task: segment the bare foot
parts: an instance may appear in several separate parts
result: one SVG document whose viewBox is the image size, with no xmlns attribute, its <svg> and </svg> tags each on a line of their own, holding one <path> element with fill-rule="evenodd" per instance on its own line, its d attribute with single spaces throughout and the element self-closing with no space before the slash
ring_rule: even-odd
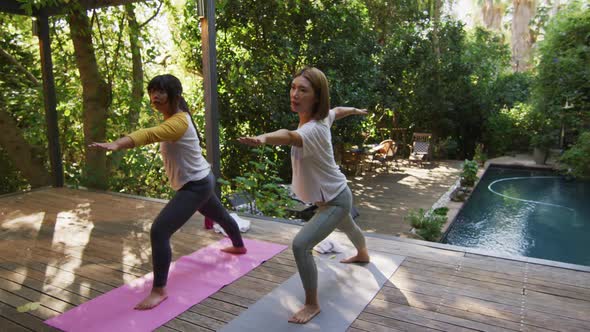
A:
<svg viewBox="0 0 590 332">
<path fill-rule="evenodd" d="M 161 288 L 153 288 L 149 295 L 140 302 L 135 307 L 136 310 L 148 310 L 154 308 L 162 302 L 167 299 L 167 294 L 165 288 Z"/>
<path fill-rule="evenodd" d="M 320 312 L 320 306 L 318 305 L 304 305 L 304 307 L 297 312 L 288 320 L 290 323 L 303 324 L 307 323 L 309 321 L 314 317 Z"/>
<path fill-rule="evenodd" d="M 339 262 L 343 263 L 366 263 L 370 262 L 370 257 L 367 249 L 362 249 L 364 250 L 358 250 L 357 255 L 344 259 Z"/>
<path fill-rule="evenodd" d="M 220 249 L 220 250 L 227 253 L 234 254 L 238 255 L 245 254 L 247 251 L 246 247 L 239 247 L 229 246 L 231 247 L 227 247 Z"/>
</svg>

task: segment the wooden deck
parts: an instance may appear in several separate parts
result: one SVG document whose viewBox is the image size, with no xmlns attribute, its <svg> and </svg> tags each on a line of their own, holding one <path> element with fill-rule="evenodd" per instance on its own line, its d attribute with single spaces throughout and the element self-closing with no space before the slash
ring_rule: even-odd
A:
<svg viewBox="0 0 590 332">
<path fill-rule="evenodd" d="M 164 204 L 153 200 L 124 197 L 119 195 L 61 188 L 39 190 L 0 198 L 0 331 L 24 330 L 53 331 L 43 321 L 151 271 L 148 233 L 152 220 Z M 391 238 L 367 237 L 370 250 L 383 251 L 407 257 L 402 265 L 350 327 L 349 331 L 543 331 L 590 331 L 590 273 L 534 264 L 424 246 L 418 242 Z M 158 329 L 162 331 L 212 331 L 220 328 L 296 272 L 291 250 L 286 250 Z M 220 235 L 202 229 L 202 217 L 197 215 L 173 237 L 174 258 L 188 254 L 219 239 Z M 244 237 L 289 244 L 299 226 L 254 219 L 252 228 Z M 16 308 L 30 302 L 41 302 L 39 309 L 23 313 L 18 312 Z M 340 233 L 333 235 L 344 243 L 348 243 Z"/>
</svg>

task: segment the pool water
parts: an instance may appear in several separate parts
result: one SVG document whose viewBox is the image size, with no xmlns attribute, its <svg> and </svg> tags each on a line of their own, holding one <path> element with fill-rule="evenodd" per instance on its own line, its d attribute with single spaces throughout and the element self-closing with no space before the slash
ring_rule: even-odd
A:
<svg viewBox="0 0 590 332">
<path fill-rule="evenodd" d="M 480 248 L 503 254 L 520 255 L 524 256 L 590 266 L 590 181 L 569 180 L 550 171 L 530 169 L 490 166 L 442 239 L 444 243 L 468 247 Z"/>
</svg>

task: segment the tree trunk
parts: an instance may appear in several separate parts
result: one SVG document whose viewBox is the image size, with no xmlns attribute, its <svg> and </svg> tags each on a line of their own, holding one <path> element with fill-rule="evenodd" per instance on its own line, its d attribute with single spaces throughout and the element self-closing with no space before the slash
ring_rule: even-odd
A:
<svg viewBox="0 0 590 332">
<path fill-rule="evenodd" d="M 482 10 L 483 20 L 485 27 L 492 30 L 501 31 L 501 25 L 503 14 L 504 9 L 502 5 L 498 4 L 494 4 L 495 0 L 485 0 L 483 4 Z"/>
<path fill-rule="evenodd" d="M 125 9 L 127 14 L 129 27 L 129 34 L 130 48 L 132 56 L 132 84 L 131 107 L 128 115 L 129 131 L 134 131 L 137 125 L 140 112 L 142 105 L 143 91 L 143 71 L 140 45 L 139 40 L 139 26 L 134 11 L 134 6 L 131 4 L 126 4 Z"/>
<path fill-rule="evenodd" d="M 140 26 L 137 20 L 134 10 L 135 8 L 133 4 L 126 4 L 125 9 L 127 17 L 130 48 L 132 59 L 132 90 L 129 111 L 127 115 L 127 124 L 126 129 L 128 133 L 136 130 L 142 105 L 143 91 L 144 91 L 143 82 L 144 84 L 143 77 L 144 75 L 141 54 L 141 48 L 139 40 L 139 36 Z M 107 160 L 107 167 L 110 170 L 121 162 L 124 156 L 124 151 L 119 151 L 111 154 Z"/>
<path fill-rule="evenodd" d="M 84 182 L 90 188 L 107 189 L 107 177 L 106 154 L 103 150 L 90 149 L 86 146 L 93 142 L 104 142 L 106 135 L 106 126 L 107 110 L 109 103 L 110 89 L 99 71 L 92 39 L 92 33 L 89 19 L 85 11 L 72 11 L 68 16 L 77 65 L 80 75 L 83 91 L 83 110 L 85 155 Z"/>
<path fill-rule="evenodd" d="M 550 12 L 550 16 L 552 17 L 554 16 L 558 13 L 560 5 L 560 0 L 553 0 L 552 5 L 551 11 Z"/>
<path fill-rule="evenodd" d="M 49 185 L 51 180 L 49 171 L 44 166 L 45 157 L 41 152 L 45 150 L 39 147 L 35 147 L 29 144 L 25 139 L 22 132 L 18 127 L 16 121 L 4 110 L 0 108 L 0 144 L 6 151 L 14 166 L 17 168 L 32 187 L 37 187 Z"/>
<path fill-rule="evenodd" d="M 511 39 L 512 49 L 512 67 L 514 72 L 522 72 L 528 70 L 530 66 L 532 40 L 529 23 L 534 14 L 534 0 L 513 0 L 513 6 L 512 35 Z"/>
<path fill-rule="evenodd" d="M 51 181 L 50 173 L 45 167 L 46 157 L 42 152 L 43 148 L 31 145 L 26 140 L 16 121 L 7 111 L 0 109 L 0 145 L 6 150 L 11 161 L 33 188 L 49 185 Z M 30 72 L 15 58 L 0 47 L 0 55 L 10 63 L 18 70 L 23 73 L 28 80 L 35 86 L 40 87 L 42 83 Z"/>
<path fill-rule="evenodd" d="M 433 43 L 435 54 L 437 58 L 437 63 L 439 62 L 441 53 L 440 50 L 440 43 L 439 39 L 440 27 L 440 22 L 442 7 L 442 0 L 434 0 L 433 5 L 433 11 L 432 16 L 434 25 L 433 28 Z"/>
<path fill-rule="evenodd" d="M 39 86 L 39 88 L 42 84 L 42 83 L 38 81 L 36 77 L 26 69 L 23 65 L 19 63 L 19 61 L 3 49 L 0 46 L 0 56 L 1 56 L 10 63 L 15 66 L 15 68 L 23 73 L 29 81 L 31 81 L 35 86 Z"/>
</svg>

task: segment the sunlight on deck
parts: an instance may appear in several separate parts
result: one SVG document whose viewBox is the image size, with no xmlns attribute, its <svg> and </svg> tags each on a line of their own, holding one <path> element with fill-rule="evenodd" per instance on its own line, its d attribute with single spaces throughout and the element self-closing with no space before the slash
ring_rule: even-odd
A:
<svg viewBox="0 0 590 332">
<path fill-rule="evenodd" d="M 41 212 L 32 214 L 24 215 L 20 211 L 16 211 L 9 214 L 2 223 L 2 229 L 12 232 L 19 232 L 26 231 L 32 233 L 31 236 L 36 236 L 40 229 L 45 216 L 45 212 Z"/>
<path fill-rule="evenodd" d="M 72 211 L 65 211 L 57 213 L 53 236 L 53 245 L 58 246 L 63 246 L 72 247 L 83 246 L 88 243 L 94 225 L 89 219 L 90 211 L 88 203 L 78 204 L 78 208 Z"/>
<path fill-rule="evenodd" d="M 61 189 L 49 189 L 6 198 L 0 209 L 0 222 L 1 292 L 4 296 L 1 320 L 17 319 L 35 331 L 44 329 L 43 321 L 131 281 L 137 287 L 150 287 L 151 275 L 149 229 L 162 204 L 100 193 Z M 373 331 L 420 330 L 434 329 L 446 331 L 463 330 L 495 331 L 504 330 L 586 330 L 588 325 L 587 313 L 590 307 L 590 285 L 587 272 L 575 271 L 523 262 L 425 246 L 410 240 L 400 241 L 379 236 L 367 236 L 367 244 L 372 249 L 406 257 L 404 262 L 351 326 L 355 330 Z M 297 272 L 291 252 L 278 255 L 226 287 L 166 325 L 164 329 L 174 330 L 181 325 L 188 330 L 217 330 Z M 355 202 L 361 213 L 359 225 L 383 234 L 384 225 L 393 231 L 397 218 L 439 196 L 437 189 L 421 196 L 407 185 L 387 183 L 391 190 L 381 189 L 386 186 L 377 182 L 390 179 L 416 178 L 410 175 L 383 174 L 370 178 L 369 193 L 383 198 Z M 174 259 L 215 242 L 220 236 L 202 228 L 202 218 L 190 223 L 173 237 Z M 252 228 L 246 236 L 289 244 L 299 227 L 253 218 Z M 19 314 L 17 308 L 31 302 L 40 302 L 40 308 Z M 332 236 L 342 243 L 349 244 L 345 234 L 336 231 Z M 202 264 L 215 264 L 216 250 Z"/>
</svg>

